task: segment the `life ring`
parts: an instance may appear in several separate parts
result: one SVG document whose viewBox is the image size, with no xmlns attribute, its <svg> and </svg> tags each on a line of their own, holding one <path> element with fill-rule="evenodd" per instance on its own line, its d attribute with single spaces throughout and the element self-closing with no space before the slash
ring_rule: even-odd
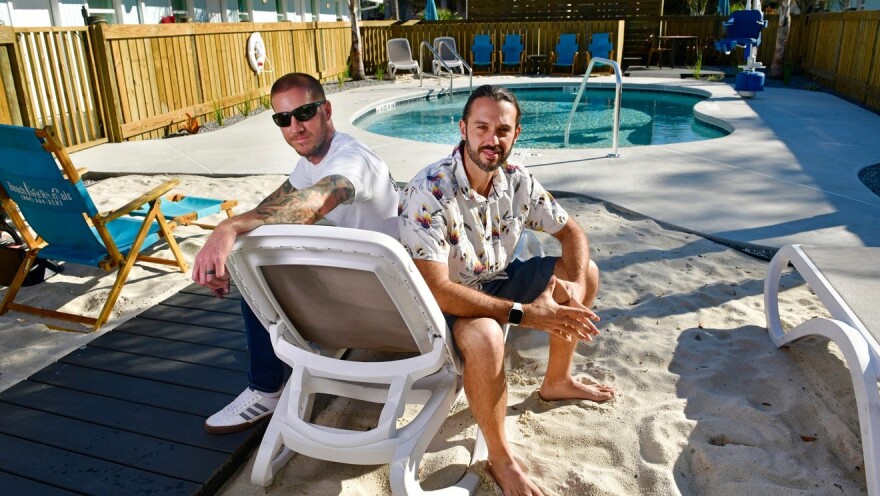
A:
<svg viewBox="0 0 880 496">
<path fill-rule="evenodd" d="M 264 66 L 266 59 L 266 49 L 262 38 L 259 32 L 254 32 L 248 37 L 247 54 L 249 63 L 252 69 L 259 75 L 264 70 Z"/>
</svg>

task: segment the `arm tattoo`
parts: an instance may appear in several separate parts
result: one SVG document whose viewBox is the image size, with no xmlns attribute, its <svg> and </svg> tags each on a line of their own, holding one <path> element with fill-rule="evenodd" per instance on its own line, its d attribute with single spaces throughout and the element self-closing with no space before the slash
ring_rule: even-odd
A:
<svg viewBox="0 0 880 496">
<path fill-rule="evenodd" d="M 312 186 L 298 191 L 287 181 L 277 190 L 264 200 L 254 211 L 268 224 L 314 224 L 337 206 L 353 202 L 355 194 L 355 189 L 349 180 L 339 175 L 331 175 L 322 179 Z"/>
</svg>

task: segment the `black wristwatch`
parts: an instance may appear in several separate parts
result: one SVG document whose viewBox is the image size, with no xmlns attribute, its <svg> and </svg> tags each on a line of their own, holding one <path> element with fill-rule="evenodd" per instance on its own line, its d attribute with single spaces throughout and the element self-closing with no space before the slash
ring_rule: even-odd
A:
<svg viewBox="0 0 880 496">
<path fill-rule="evenodd" d="M 508 318 L 508 322 L 511 324 L 518 325 L 522 322 L 524 314 L 521 303 L 514 302 L 512 307 L 509 312 Z"/>
</svg>

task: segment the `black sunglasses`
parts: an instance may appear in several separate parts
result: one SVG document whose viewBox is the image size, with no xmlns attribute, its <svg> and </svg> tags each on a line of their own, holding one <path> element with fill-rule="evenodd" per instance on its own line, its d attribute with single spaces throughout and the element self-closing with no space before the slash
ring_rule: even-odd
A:
<svg viewBox="0 0 880 496">
<path fill-rule="evenodd" d="M 310 120 L 316 115 L 318 108 L 326 102 L 326 100 L 315 102 L 303 105 L 287 112 L 280 112 L 273 114 L 272 118 L 276 125 L 283 128 L 291 125 L 291 118 L 295 118 L 298 122 L 305 122 Z"/>
</svg>

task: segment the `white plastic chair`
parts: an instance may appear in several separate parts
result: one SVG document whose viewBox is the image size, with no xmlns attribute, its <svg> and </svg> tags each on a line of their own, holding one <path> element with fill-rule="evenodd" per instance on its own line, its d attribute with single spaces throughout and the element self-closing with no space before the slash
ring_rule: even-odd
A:
<svg viewBox="0 0 880 496">
<path fill-rule="evenodd" d="M 396 240 L 378 233 L 335 226 L 263 226 L 238 239 L 228 264 L 232 276 L 246 301 L 269 331 L 275 351 L 293 370 L 259 448 L 251 479 L 256 485 L 269 485 L 277 472 L 297 452 L 316 458 L 354 464 L 391 463 L 391 489 L 393 494 L 422 494 L 417 472 L 422 456 L 461 393 L 459 361 L 452 347 L 443 315 L 409 256 Z M 314 396 L 319 393 L 384 404 L 377 426 L 367 432 L 320 426 L 310 421 Z M 417 355 L 392 361 L 360 362 L 338 360 L 343 348 L 411 352 Z M 471 494 L 479 479 L 470 472 L 457 485 L 435 494 Z M 423 404 L 421 411 L 405 426 L 396 425 L 407 404 Z"/>
<path fill-rule="evenodd" d="M 386 45 L 388 54 L 388 72 L 391 76 L 395 75 L 397 70 L 414 70 L 416 75 L 420 75 L 420 68 L 418 63 L 413 59 L 410 45 L 407 39 L 403 38 L 389 39 Z"/>
<path fill-rule="evenodd" d="M 850 248 L 789 245 L 780 249 L 770 262 L 764 288 L 765 313 L 769 335 L 776 346 L 781 347 L 808 336 L 819 335 L 834 341 L 843 353 L 853 382 L 863 447 L 864 464 L 869 496 L 880 496 L 880 392 L 877 385 L 880 380 L 880 307 L 876 304 L 880 293 L 880 248 Z M 787 332 L 782 329 L 779 311 L 778 298 L 781 273 L 791 263 L 831 314 L 832 318 L 816 318 L 800 323 Z"/>
<path fill-rule="evenodd" d="M 436 59 L 432 61 L 432 69 L 434 74 L 439 74 L 448 67 L 450 72 L 457 68 L 461 71 L 461 75 L 465 73 L 463 62 L 457 51 L 455 39 L 452 37 L 438 37 L 433 40 L 433 49 L 439 55 L 442 62 Z"/>
</svg>

